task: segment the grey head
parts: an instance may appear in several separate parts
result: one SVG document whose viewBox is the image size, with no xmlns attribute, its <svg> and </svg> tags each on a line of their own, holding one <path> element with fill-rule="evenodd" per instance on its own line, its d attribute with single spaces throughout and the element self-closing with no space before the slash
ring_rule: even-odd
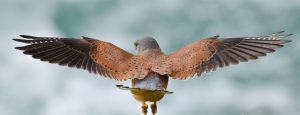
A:
<svg viewBox="0 0 300 115">
<path fill-rule="evenodd" d="M 135 48 L 137 53 L 139 53 L 149 49 L 160 49 L 160 48 L 156 40 L 152 37 L 145 37 L 140 39 L 139 39 L 134 42 Z"/>
</svg>

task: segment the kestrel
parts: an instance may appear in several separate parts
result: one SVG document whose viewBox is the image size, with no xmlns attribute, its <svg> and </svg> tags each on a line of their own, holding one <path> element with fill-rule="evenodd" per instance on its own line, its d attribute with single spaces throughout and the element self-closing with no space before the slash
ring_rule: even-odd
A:
<svg viewBox="0 0 300 115">
<path fill-rule="evenodd" d="M 195 76 L 199 76 L 205 72 L 215 71 L 216 69 L 239 63 L 257 59 L 262 56 L 266 56 L 267 53 L 274 52 L 276 48 L 282 47 L 286 43 L 291 42 L 291 40 L 285 40 L 284 38 L 293 34 L 285 34 L 281 31 L 273 34 L 264 36 L 248 37 L 226 38 L 222 39 L 216 36 L 196 41 L 168 55 L 163 53 L 156 40 L 151 37 L 146 37 L 135 41 L 134 45 L 137 52 L 135 55 L 128 52 L 108 42 L 86 37 L 82 37 L 81 39 L 67 38 L 43 37 L 37 37 L 25 35 L 20 35 L 23 39 L 12 39 L 19 42 L 25 43 L 29 44 L 21 47 L 16 47 L 16 49 L 22 50 L 24 54 L 32 55 L 32 57 L 44 61 L 70 67 L 74 67 L 83 69 L 93 73 L 97 74 L 117 80 L 132 80 L 132 88 L 121 85 L 116 85 L 122 89 L 129 89 L 133 95 L 135 99 L 142 103 L 142 112 L 146 115 L 148 106 L 145 102 L 149 101 L 154 103 L 151 106 L 152 114 L 156 114 L 157 110 L 156 102 L 163 98 L 166 93 L 171 93 L 166 90 L 167 88 L 169 77 L 173 79 L 183 80 Z"/>
</svg>

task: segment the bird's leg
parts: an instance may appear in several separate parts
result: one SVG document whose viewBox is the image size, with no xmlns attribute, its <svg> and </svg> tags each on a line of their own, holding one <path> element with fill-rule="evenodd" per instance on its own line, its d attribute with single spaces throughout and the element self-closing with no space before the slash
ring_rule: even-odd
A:
<svg viewBox="0 0 300 115">
<path fill-rule="evenodd" d="M 143 114 L 146 115 L 147 115 L 148 104 L 147 106 L 146 102 L 142 102 L 142 108 L 141 106 Z"/>
<path fill-rule="evenodd" d="M 152 105 L 151 103 L 151 107 L 152 113 L 154 115 L 157 113 L 157 106 L 155 101 Z"/>
</svg>

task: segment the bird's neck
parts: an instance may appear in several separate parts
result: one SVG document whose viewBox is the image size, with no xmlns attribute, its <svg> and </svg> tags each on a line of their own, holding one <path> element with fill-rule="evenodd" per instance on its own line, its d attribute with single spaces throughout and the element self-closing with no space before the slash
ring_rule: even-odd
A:
<svg viewBox="0 0 300 115">
<path fill-rule="evenodd" d="M 160 48 L 156 48 L 158 49 L 149 49 L 142 51 L 139 52 L 138 50 L 137 55 L 145 56 L 149 57 L 148 56 L 152 57 L 153 56 L 159 55 L 163 55 L 163 53 Z"/>
</svg>

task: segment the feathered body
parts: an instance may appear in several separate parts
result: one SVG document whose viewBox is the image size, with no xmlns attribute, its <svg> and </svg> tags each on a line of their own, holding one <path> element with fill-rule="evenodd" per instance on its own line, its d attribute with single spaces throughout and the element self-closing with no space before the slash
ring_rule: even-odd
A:
<svg viewBox="0 0 300 115">
<path fill-rule="evenodd" d="M 165 95 L 168 83 L 168 78 L 183 80 L 195 76 L 199 76 L 205 72 L 215 71 L 216 69 L 239 63 L 257 59 L 262 56 L 266 56 L 267 53 L 274 52 L 276 48 L 282 47 L 282 45 L 291 41 L 289 40 L 282 39 L 292 34 L 284 34 L 283 31 L 264 36 L 228 38 L 219 39 L 219 36 L 215 36 L 208 38 L 196 41 L 171 54 L 167 55 L 162 52 L 156 40 L 152 36 L 137 40 L 134 44 L 137 52 L 136 56 L 108 42 L 86 37 L 82 37 L 82 39 L 45 37 L 38 37 L 23 35 L 20 36 L 26 39 L 13 39 L 16 41 L 29 44 L 21 47 L 16 47 L 16 49 L 23 50 L 24 54 L 32 55 L 32 57 L 44 61 L 70 67 L 81 68 L 93 73 L 118 80 L 132 80 L 132 88 L 122 87 L 126 89 L 130 89 L 136 99 L 142 102 L 143 113 L 147 113 L 147 106 L 144 101 L 148 101 L 155 102 L 151 105 L 152 113 L 156 114 L 156 101 L 158 101 Z"/>
</svg>

